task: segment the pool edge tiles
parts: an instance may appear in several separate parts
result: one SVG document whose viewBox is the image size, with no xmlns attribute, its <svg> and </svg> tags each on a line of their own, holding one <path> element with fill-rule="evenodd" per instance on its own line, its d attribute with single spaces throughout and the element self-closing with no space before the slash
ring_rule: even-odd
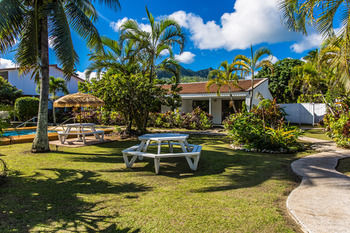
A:
<svg viewBox="0 0 350 233">
<path fill-rule="evenodd" d="M 35 134 L 30 134 L 32 135 L 20 135 L 16 136 L 0 137 L 0 146 L 2 145 L 6 145 L 22 143 L 28 143 L 33 142 L 34 138 L 35 138 Z M 48 133 L 49 141 L 58 140 L 58 133 Z M 113 132 L 113 129 L 100 129 L 102 130 L 107 134 Z M 67 138 L 73 138 L 78 137 L 75 135 L 71 135 Z M 7 129 L 6 130 L 7 132 Z"/>
</svg>

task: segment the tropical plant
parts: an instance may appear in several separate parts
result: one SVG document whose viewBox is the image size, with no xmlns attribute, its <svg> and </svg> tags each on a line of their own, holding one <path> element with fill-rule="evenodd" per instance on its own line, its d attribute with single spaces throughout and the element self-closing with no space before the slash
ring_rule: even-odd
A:
<svg viewBox="0 0 350 233">
<path fill-rule="evenodd" d="M 121 41 L 130 41 L 135 47 L 134 54 L 138 54 L 138 56 L 142 56 L 142 60 L 144 60 L 145 73 L 148 73 L 151 82 L 156 76 L 156 68 L 160 65 L 155 62 L 161 60 L 160 63 L 168 63 L 173 64 L 173 47 L 177 45 L 180 49 L 181 54 L 184 48 L 185 36 L 180 25 L 174 20 L 167 18 L 163 19 L 158 22 L 156 22 L 153 16 L 146 7 L 147 16 L 150 24 L 150 29 L 146 31 L 142 29 L 138 23 L 134 20 L 127 20 L 121 27 Z M 163 60 L 165 54 L 169 54 L 168 58 Z"/>
<path fill-rule="evenodd" d="M 224 122 L 224 126 L 228 131 L 229 137 L 233 140 L 233 144 L 251 150 L 256 150 L 260 151 L 269 150 L 284 152 L 285 151 L 293 151 L 299 147 L 296 139 L 301 135 L 301 131 L 296 127 L 287 125 L 284 121 L 284 114 L 278 106 L 275 101 L 267 100 L 263 100 L 258 107 L 254 107 L 251 112 L 243 111 L 239 113 L 230 115 Z"/>
<path fill-rule="evenodd" d="M 227 61 L 223 61 L 225 62 L 222 62 L 219 68 L 215 70 L 210 71 L 208 77 L 209 82 L 208 80 L 206 87 L 206 88 L 209 93 L 211 86 L 215 85 L 217 89 L 217 95 L 220 96 L 221 94 L 221 88 L 224 86 L 228 87 L 230 98 L 231 99 L 230 104 L 232 107 L 235 113 L 237 113 L 237 110 L 235 106 L 233 97 L 232 92 L 232 88 L 236 87 L 240 87 L 238 85 L 238 78 L 239 78 L 236 72 L 234 71 L 238 71 L 238 68 L 237 68 L 235 63 L 230 64 L 229 65 Z"/>
<path fill-rule="evenodd" d="M 49 38 L 51 42 L 53 50 L 64 72 L 66 78 L 70 78 L 73 73 L 75 64 L 78 60 L 78 56 L 74 49 L 70 31 L 71 26 L 82 38 L 86 39 L 89 47 L 98 49 L 102 49 L 101 40 L 99 34 L 92 22 L 98 18 L 98 14 L 93 5 L 91 0 L 85 0 L 75 1 L 71 0 L 61 1 L 37 0 L 33 1 L 17 0 L 2 0 L 0 4 L 0 52 L 4 53 L 16 45 L 16 53 L 15 58 L 22 71 L 26 72 L 33 71 L 33 76 L 39 76 L 41 84 L 39 112 L 38 117 L 38 124 L 35 138 L 32 147 L 32 152 L 40 152 L 49 151 L 49 147 L 47 131 L 48 119 L 49 74 Z M 106 4 L 112 8 L 117 9 L 119 6 L 119 0 L 103 0 L 99 1 Z"/>
<path fill-rule="evenodd" d="M 15 100 L 20 97 L 22 96 L 22 91 L 17 89 L 16 87 L 12 85 L 6 80 L 2 77 L 0 75 L 0 104 L 5 105 L 13 105 Z"/>
<path fill-rule="evenodd" d="M 258 72 L 256 78 L 269 78 L 269 89 L 273 97 L 279 103 L 295 103 L 299 97 L 299 93 L 296 91 L 292 91 L 290 84 L 289 86 L 290 81 L 294 76 L 293 68 L 297 66 L 301 66 L 304 62 L 298 59 L 287 58 L 276 62 L 273 66 L 273 73 L 270 68 L 265 67 Z"/>
<path fill-rule="evenodd" d="M 93 71 L 96 71 L 97 75 L 97 78 L 100 78 L 102 72 L 106 72 L 109 68 L 127 75 L 134 73 L 141 72 L 141 67 L 139 63 L 141 57 L 136 53 L 135 55 L 133 43 L 130 40 L 124 43 L 116 41 L 107 37 L 102 37 L 101 39 L 105 49 L 91 54 L 89 59 L 91 62 L 86 71 L 86 76 L 88 79 Z"/>
<path fill-rule="evenodd" d="M 158 85 L 157 80 L 150 82 L 149 78 L 141 73 L 127 75 L 110 69 L 103 75 L 101 79 L 92 79 L 90 83 L 81 86 L 84 90 L 104 100 L 105 104 L 104 108 L 108 111 L 117 111 L 123 114 L 123 117 L 127 124 L 127 133 L 131 132 L 133 123 L 137 128 L 137 133 L 143 133 L 146 129 L 148 118 L 148 113 L 161 104 L 165 97 L 165 90 Z"/>
<path fill-rule="evenodd" d="M 54 76 L 50 76 L 49 79 L 49 93 L 51 96 L 51 98 L 52 102 L 53 102 L 58 99 L 57 92 L 61 91 L 65 95 L 69 94 L 69 92 L 66 85 L 66 81 L 64 79 L 60 78 L 55 78 Z M 53 112 L 53 121 L 55 125 L 56 123 L 56 117 L 55 108 L 53 104 L 52 114 Z M 37 85 L 38 92 L 40 92 L 40 81 Z"/>
<path fill-rule="evenodd" d="M 253 46 L 251 46 L 251 57 L 249 58 L 243 55 L 237 55 L 234 60 L 233 64 L 238 67 L 242 72 L 243 75 L 251 75 L 251 80 L 250 97 L 249 110 L 253 109 L 252 108 L 254 93 L 254 88 L 255 72 L 257 72 L 264 67 L 268 67 L 269 69 L 273 70 L 273 66 L 272 62 L 267 59 L 262 59 L 263 56 L 271 56 L 271 53 L 269 49 L 265 48 L 264 47 L 260 48 L 254 52 L 253 50 Z"/>
<path fill-rule="evenodd" d="M 325 39 L 332 39 L 334 44 L 340 45 L 341 50 L 336 59 L 332 61 L 337 67 L 341 69 L 339 73 L 341 75 L 340 79 L 344 82 L 346 90 L 350 90 L 350 68 L 349 64 L 350 44 L 350 36 L 349 38 L 350 30 L 350 11 L 349 2 L 344 0 L 335 0 L 331 1 L 327 0 L 281 0 L 280 5 L 286 26 L 290 29 L 307 34 L 307 25 L 315 26 Z M 336 31 L 334 25 L 341 21 L 341 28 Z"/>
</svg>

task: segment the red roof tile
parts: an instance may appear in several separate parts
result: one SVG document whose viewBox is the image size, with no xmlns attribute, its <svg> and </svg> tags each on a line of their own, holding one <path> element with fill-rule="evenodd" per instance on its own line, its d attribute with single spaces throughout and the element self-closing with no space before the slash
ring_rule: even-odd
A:
<svg viewBox="0 0 350 233">
<path fill-rule="evenodd" d="M 180 91 L 180 94 L 197 94 L 212 93 L 216 93 L 217 91 L 217 87 L 215 84 L 211 86 L 209 92 L 208 92 L 206 88 L 207 82 L 197 82 L 195 83 L 183 83 L 179 84 L 179 87 L 182 87 L 182 91 Z M 238 87 L 234 86 L 232 86 L 232 92 L 244 92 L 249 91 L 249 90 L 251 86 L 251 80 L 240 80 L 238 84 Z M 261 83 L 267 79 L 255 79 L 254 82 L 254 87 L 258 86 Z M 228 93 L 229 89 L 227 85 L 225 85 L 221 87 L 221 93 Z M 170 89 L 170 85 L 163 85 L 162 87 L 165 89 Z"/>
</svg>

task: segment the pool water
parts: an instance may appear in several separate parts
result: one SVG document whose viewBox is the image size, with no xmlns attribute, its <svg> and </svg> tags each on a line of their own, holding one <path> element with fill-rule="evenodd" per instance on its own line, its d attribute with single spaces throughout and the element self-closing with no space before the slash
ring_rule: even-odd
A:
<svg viewBox="0 0 350 233">
<path fill-rule="evenodd" d="M 4 137 L 14 136 L 25 135 L 32 135 L 36 133 L 36 130 L 19 130 L 17 131 L 6 131 L 1 135 Z M 48 132 L 50 133 L 55 132 L 57 131 L 55 131 L 49 130 Z"/>
</svg>

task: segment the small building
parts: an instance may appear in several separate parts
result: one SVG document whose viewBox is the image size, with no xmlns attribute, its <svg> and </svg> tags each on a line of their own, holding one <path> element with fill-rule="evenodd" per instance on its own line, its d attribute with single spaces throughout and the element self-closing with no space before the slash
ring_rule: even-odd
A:
<svg viewBox="0 0 350 233">
<path fill-rule="evenodd" d="M 31 79 L 31 72 L 24 74 L 20 74 L 18 66 L 17 68 L 4 68 L 0 69 L 0 76 L 8 80 L 10 84 L 21 90 L 25 96 L 39 96 L 36 90 L 36 84 L 33 77 Z M 71 79 L 66 81 L 67 88 L 70 93 L 74 93 L 78 92 L 78 82 L 84 82 L 84 80 L 80 78 L 76 75 L 72 75 Z M 59 77 L 64 79 L 64 74 L 63 70 L 56 65 L 49 65 L 49 75 L 57 78 Z M 63 96 L 64 94 L 58 91 L 57 96 Z"/>
<path fill-rule="evenodd" d="M 182 99 L 182 105 L 179 111 L 186 113 L 191 112 L 194 108 L 199 107 L 213 116 L 213 123 L 219 125 L 228 116 L 233 113 L 232 106 L 230 109 L 230 92 L 227 85 L 221 87 L 220 92 L 220 96 L 217 95 L 217 85 L 212 85 L 208 91 L 206 87 L 207 82 L 197 82 L 195 83 L 183 83 L 178 85 L 183 89 L 179 93 Z M 231 92 L 236 109 L 241 109 L 244 101 L 249 109 L 250 102 L 251 86 L 251 80 L 240 80 L 237 86 L 231 86 Z M 254 79 L 254 94 L 252 104 L 257 105 L 260 101 L 260 96 L 266 99 L 271 99 L 273 98 L 268 88 L 268 79 Z M 163 105 L 161 111 L 164 112 L 171 110 L 167 107 Z M 164 85 L 164 89 L 169 89 L 171 85 Z"/>
</svg>

